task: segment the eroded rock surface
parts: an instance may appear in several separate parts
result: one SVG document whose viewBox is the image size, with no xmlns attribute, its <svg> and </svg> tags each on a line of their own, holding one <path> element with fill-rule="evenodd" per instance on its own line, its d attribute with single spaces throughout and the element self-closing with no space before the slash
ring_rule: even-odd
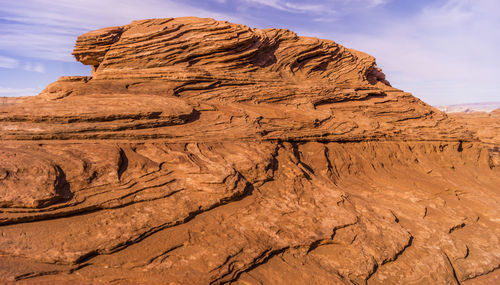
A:
<svg viewBox="0 0 500 285">
<path fill-rule="evenodd" d="M 104 284 L 112 282 L 123 284 L 465 284 L 495 284 L 499 281 L 500 253 L 500 161 L 493 150 L 500 145 L 496 128 L 491 136 L 483 136 L 457 118 L 452 118 L 389 84 L 373 57 L 341 46 L 332 41 L 301 37 L 288 30 L 260 30 L 210 19 L 182 18 L 135 21 L 128 25 L 97 30 L 78 37 L 74 53 L 76 59 L 93 67 L 92 77 L 64 77 L 47 87 L 38 97 L 6 99 L 0 107 L 0 274 L 1 282 Z"/>
</svg>

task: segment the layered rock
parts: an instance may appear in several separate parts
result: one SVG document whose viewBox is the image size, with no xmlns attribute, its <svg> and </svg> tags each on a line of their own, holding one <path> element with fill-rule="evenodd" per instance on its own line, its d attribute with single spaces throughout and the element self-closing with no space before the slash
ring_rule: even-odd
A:
<svg viewBox="0 0 500 285">
<path fill-rule="evenodd" d="M 0 106 L 0 270 L 3 281 L 78 283 L 219 284 L 231 282 L 239 284 L 394 284 L 497 282 L 500 263 L 499 163 L 493 151 L 500 141 L 487 141 L 467 126 L 389 84 L 373 57 L 326 40 L 301 37 L 290 31 L 274 29 L 260 30 L 210 19 L 180 18 L 135 21 L 128 25 L 98 30 L 79 36 L 73 53 L 76 59 L 93 67 L 92 77 L 64 77 L 47 87 L 38 97 L 13 99 Z"/>
<path fill-rule="evenodd" d="M 472 136 L 459 125 L 451 123 L 444 115 L 409 94 L 389 86 L 381 70 L 376 67 L 374 58 L 366 54 L 343 47 L 331 41 L 300 37 L 288 30 L 259 30 L 240 25 L 195 18 L 136 21 L 127 26 L 108 28 L 88 33 L 79 37 L 73 55 L 83 63 L 92 65 L 95 70 L 91 79 L 84 77 L 64 77 L 49 86 L 37 97 L 26 101 L 21 112 L 25 114 L 35 114 L 40 105 L 70 110 L 66 105 L 74 105 L 76 100 L 89 100 L 81 104 L 95 113 L 106 112 L 107 124 L 114 124 L 115 129 L 104 129 L 100 120 L 87 120 L 86 124 L 70 124 L 61 129 L 60 123 L 35 116 L 30 119 L 20 118 L 35 124 L 37 128 L 24 128 L 22 133 L 15 128 L 20 122 L 11 109 L 4 112 L 0 120 L 10 122 L 5 124 L 1 135 L 3 139 L 88 139 L 95 138 L 118 139 L 136 139 L 159 138 L 173 141 L 218 141 L 224 139 L 315 141 L 319 138 L 336 141 L 384 140 L 473 140 Z M 169 124 L 165 127 L 149 123 L 152 118 L 137 114 L 132 125 L 120 115 L 113 116 L 114 109 L 105 110 L 117 96 L 123 96 L 123 104 L 140 104 L 137 100 L 152 101 L 144 95 L 175 98 L 193 107 L 200 118 L 188 124 Z M 162 113 L 162 107 L 152 103 L 150 113 Z M 135 108 L 128 108 L 130 112 L 136 112 Z"/>
<path fill-rule="evenodd" d="M 480 138 L 480 140 L 486 143 L 493 145 L 497 145 L 500 141 L 500 109 L 496 109 L 491 112 L 461 112 L 453 113 L 449 114 L 450 117 L 457 121 L 461 124 L 466 125 L 472 130 L 474 131 L 476 136 Z"/>
<path fill-rule="evenodd" d="M 491 154 L 492 160 L 495 165 L 499 165 L 500 163 L 500 109 L 496 109 L 490 112 L 458 112 L 449 114 L 449 116 L 461 124 L 466 126 L 474 132 L 477 137 L 486 145 L 489 146 L 489 150 Z"/>
</svg>

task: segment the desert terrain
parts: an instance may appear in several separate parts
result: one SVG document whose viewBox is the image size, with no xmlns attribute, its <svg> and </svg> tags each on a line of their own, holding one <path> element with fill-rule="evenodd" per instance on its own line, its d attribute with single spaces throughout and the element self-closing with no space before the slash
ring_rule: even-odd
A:
<svg viewBox="0 0 500 285">
<path fill-rule="evenodd" d="M 500 113 L 446 114 L 392 85 L 372 56 L 337 44 L 333 41 L 299 36 L 285 29 L 255 29 L 242 25 L 200 18 L 137 20 L 127 25 L 91 31 L 78 37 L 73 54 L 78 61 L 92 67 L 92 77 L 62 77 L 35 97 L 3 98 L 0 102 L 0 283 L 30 284 L 449 284 L 500 284 Z"/>
</svg>

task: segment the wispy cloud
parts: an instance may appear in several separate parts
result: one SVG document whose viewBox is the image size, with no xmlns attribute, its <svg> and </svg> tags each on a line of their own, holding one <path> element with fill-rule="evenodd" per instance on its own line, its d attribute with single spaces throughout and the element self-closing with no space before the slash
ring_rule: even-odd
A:
<svg viewBox="0 0 500 285">
<path fill-rule="evenodd" d="M 340 11 L 342 11 L 348 8 L 371 8 L 388 3 L 391 0 L 321 0 L 309 1 L 305 4 L 304 1 L 290 0 L 241 0 L 248 4 L 260 5 L 288 12 L 306 14 L 310 13 L 315 14 L 334 14 Z"/>
<path fill-rule="evenodd" d="M 335 13 L 335 10 L 327 3 L 316 3 L 318 4 L 310 3 L 304 4 L 303 1 L 294 1 L 272 0 L 242 0 L 248 5 L 253 5 L 264 6 L 278 10 L 294 13 L 298 13 L 305 14 L 309 13 L 316 14 L 326 14 Z"/>
<path fill-rule="evenodd" d="M 4 56 L 0 56 L 0 68 L 14 68 L 18 67 L 19 63 L 19 61 L 13 58 L 6 57 Z"/>
<path fill-rule="evenodd" d="M 0 85 L 0 97 L 15 97 L 28 96 L 32 96 L 36 95 L 40 91 L 35 88 L 17 88 L 1 87 Z"/>
<path fill-rule="evenodd" d="M 73 61 L 71 53 L 76 37 L 84 32 L 102 27 L 127 24 L 135 19 L 175 17 L 196 15 L 202 17 L 211 17 L 226 20 L 238 21 L 238 18 L 229 16 L 223 13 L 217 13 L 169 0 L 144 0 L 140 1 L 130 0 L 82 0 L 27 0 L 25 1 L 2 1 L 0 8 L 0 18 L 3 22 L 0 32 L 0 52 L 4 51 L 14 55 L 52 60 Z"/>
<path fill-rule="evenodd" d="M 374 7 L 383 5 L 387 4 L 390 0 L 367 0 L 362 2 L 366 2 L 368 3 L 368 7 Z"/>
<path fill-rule="evenodd" d="M 444 4 L 428 6 L 412 17 L 402 18 L 387 16 L 377 23 L 377 33 L 351 33 L 323 34 L 322 36 L 335 37 L 348 46 L 368 52 L 376 56 L 378 63 L 382 66 L 390 81 L 397 87 L 405 89 L 433 104 L 444 104 L 452 99 L 456 102 L 469 102 L 491 100 L 491 90 L 496 87 L 498 81 L 497 77 L 500 58 L 497 54 L 500 49 L 500 20 L 496 12 L 500 10 L 500 2 L 493 0 L 448 0 Z"/>
<path fill-rule="evenodd" d="M 26 64 L 24 66 L 24 70 L 28 71 L 41 73 L 45 73 L 45 69 L 44 65 L 40 63 L 36 63 L 26 62 Z"/>
</svg>

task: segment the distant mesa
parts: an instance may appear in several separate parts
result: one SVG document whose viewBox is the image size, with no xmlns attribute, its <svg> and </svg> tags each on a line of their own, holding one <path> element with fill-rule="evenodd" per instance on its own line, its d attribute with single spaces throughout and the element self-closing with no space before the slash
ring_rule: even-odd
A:
<svg viewBox="0 0 500 285">
<path fill-rule="evenodd" d="M 500 102 L 486 102 L 484 103 L 479 103 L 461 104 L 451 105 L 437 106 L 435 107 L 444 112 L 450 113 L 461 112 L 467 113 L 476 112 L 491 112 L 497 109 L 500 109 Z"/>
</svg>

